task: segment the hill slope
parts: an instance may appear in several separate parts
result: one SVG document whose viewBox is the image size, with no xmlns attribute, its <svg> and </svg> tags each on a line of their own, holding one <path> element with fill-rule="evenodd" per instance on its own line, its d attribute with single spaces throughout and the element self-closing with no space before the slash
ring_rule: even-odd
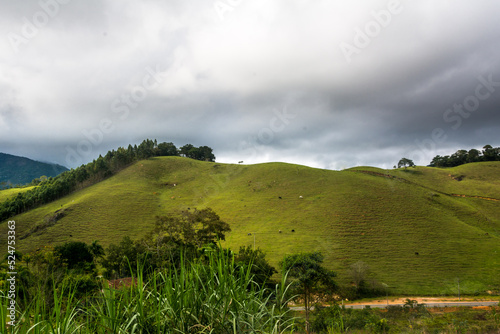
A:
<svg viewBox="0 0 500 334">
<path fill-rule="evenodd" d="M 370 265 L 376 279 L 391 286 L 394 292 L 437 294 L 455 292 L 458 277 L 462 292 L 475 292 L 500 288 L 500 202 L 494 199 L 500 194 L 500 162 L 471 164 L 448 169 L 420 167 L 406 171 L 359 167 L 339 172 L 282 163 L 271 163 L 245 166 L 204 162 L 178 157 L 162 157 L 139 162 L 104 181 L 56 201 L 13 218 L 17 223 L 17 247 L 24 252 L 45 245 L 74 240 L 90 241 L 97 239 L 103 244 L 117 243 L 125 234 L 138 239 L 154 225 L 155 216 L 195 208 L 212 207 L 232 228 L 224 244 L 234 249 L 253 243 L 264 250 L 273 265 L 277 265 L 285 254 L 306 251 L 320 251 L 324 253 L 328 267 L 337 271 L 341 282 L 348 282 L 347 268 L 360 259 Z M 1 234 L 6 235 L 6 223 L 0 225 Z M 449 175 L 463 175 L 462 182 Z M 452 196 L 448 194 L 466 195 L 475 197 Z M 3 248 L 6 240 L 0 240 Z"/>
<path fill-rule="evenodd" d="M 68 170 L 67 168 L 59 165 L 51 164 L 32 160 L 24 157 L 20 157 L 4 153 L 0 153 L 0 183 L 3 183 L 13 185 L 23 185 L 31 182 L 33 179 L 38 178 L 44 175 L 48 177 L 52 177 Z"/>
</svg>

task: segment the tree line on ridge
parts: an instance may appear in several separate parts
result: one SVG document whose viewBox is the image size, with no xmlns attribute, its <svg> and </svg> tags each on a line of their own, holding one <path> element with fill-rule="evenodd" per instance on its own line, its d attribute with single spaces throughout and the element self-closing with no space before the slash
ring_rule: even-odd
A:
<svg viewBox="0 0 500 334">
<path fill-rule="evenodd" d="M 28 191 L 18 193 L 17 195 L 6 200 L 0 204 L 0 220 L 4 220 L 15 215 L 20 214 L 34 208 L 65 196 L 74 191 L 96 183 L 114 174 L 125 167 L 136 161 L 146 159 L 157 156 L 182 156 L 203 161 L 215 161 L 215 156 L 211 147 L 205 146 L 196 147 L 191 144 L 186 144 L 178 149 L 173 143 L 169 142 L 157 143 L 157 140 L 146 139 L 139 145 L 129 145 L 127 149 L 120 147 L 116 150 L 108 151 L 104 157 L 100 155 L 98 158 L 87 164 L 71 170 L 62 173 L 55 177 L 42 177 L 34 179 L 29 185 L 36 187 Z"/>
</svg>

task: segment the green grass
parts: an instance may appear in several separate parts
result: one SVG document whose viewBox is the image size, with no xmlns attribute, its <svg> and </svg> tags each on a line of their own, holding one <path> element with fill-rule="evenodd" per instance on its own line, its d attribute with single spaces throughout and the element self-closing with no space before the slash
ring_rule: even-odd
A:
<svg viewBox="0 0 500 334">
<path fill-rule="evenodd" d="M 12 188 L 8 189 L 0 190 L 0 202 L 2 202 L 11 197 L 13 197 L 19 193 L 27 191 L 32 189 L 36 187 L 34 186 L 28 186 L 30 187 L 16 188 Z"/>
<path fill-rule="evenodd" d="M 286 307 L 287 299 L 285 292 L 289 285 L 284 281 L 273 291 L 262 288 L 252 281 L 250 267 L 236 266 L 232 257 L 222 250 L 215 250 L 207 254 L 207 263 L 181 261 L 178 269 L 166 269 L 154 272 L 151 277 L 145 279 L 146 266 L 138 265 L 132 286 L 119 289 L 110 288 L 105 281 L 101 282 L 102 288 L 80 300 L 75 297 L 77 292 L 76 287 L 70 284 L 63 284 L 53 288 L 53 304 L 48 304 L 40 290 L 35 291 L 33 299 L 25 309 L 18 309 L 16 326 L 10 327 L 5 324 L 8 319 L 7 308 L 11 304 L 4 291 L 0 291 L 0 332 L 16 334 L 33 333 L 83 333 L 138 333 L 285 333 L 293 326 L 295 321 Z"/>
<path fill-rule="evenodd" d="M 109 179 L 16 217 L 17 248 L 25 252 L 47 244 L 57 244 L 72 240 L 90 242 L 97 239 L 105 246 L 119 241 L 125 235 L 140 239 L 153 226 L 156 216 L 197 208 L 211 207 L 233 228 L 222 245 L 236 249 L 243 245 L 255 245 L 265 251 L 272 265 L 276 266 L 285 254 L 320 250 L 325 256 L 326 266 L 338 272 L 340 283 L 348 283 L 347 269 L 352 263 L 362 260 L 370 266 L 376 279 L 389 285 L 396 294 L 455 294 L 456 279 L 460 278 L 462 293 L 472 293 L 500 289 L 500 202 L 480 198 L 448 196 L 454 194 L 496 198 L 500 197 L 500 163 L 475 163 L 448 169 L 421 167 L 404 170 L 384 170 L 368 167 L 360 167 L 338 172 L 282 163 L 270 163 L 255 165 L 235 165 L 204 162 L 178 157 L 164 157 L 138 162 Z M 65 216 L 52 225 L 46 222 L 56 211 L 65 209 Z M 466 175 L 460 182 L 447 175 Z M 6 235 L 6 224 L 0 224 L 0 234 Z M 20 241 L 30 231 L 35 232 Z"/>
</svg>

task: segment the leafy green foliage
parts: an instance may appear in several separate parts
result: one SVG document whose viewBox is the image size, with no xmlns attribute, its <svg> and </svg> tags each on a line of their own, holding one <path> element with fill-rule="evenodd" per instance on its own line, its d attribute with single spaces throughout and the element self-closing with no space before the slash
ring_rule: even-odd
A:
<svg viewBox="0 0 500 334">
<path fill-rule="evenodd" d="M 94 256 L 91 250 L 87 244 L 83 242 L 68 242 L 62 245 L 56 246 L 54 249 L 55 255 L 66 265 L 68 269 L 73 270 L 71 269 L 87 271 L 94 269 Z"/>
<path fill-rule="evenodd" d="M 158 217 L 154 228 L 152 237 L 154 242 L 161 242 L 165 240 L 177 243 L 189 244 L 198 247 L 208 244 L 215 244 L 219 241 L 225 240 L 225 233 L 232 231 L 228 224 L 222 221 L 218 215 L 210 208 L 206 208 L 201 210 L 194 209 L 193 211 L 183 211 L 180 216 L 164 216 Z"/>
<path fill-rule="evenodd" d="M 327 290 L 333 291 L 336 287 L 336 282 L 332 279 L 337 276 L 333 271 L 329 270 L 322 266 L 324 256 L 319 252 L 313 252 L 309 253 L 302 253 L 285 256 L 281 264 L 284 271 L 288 272 L 289 277 L 293 278 L 299 289 L 303 294 L 312 293 L 318 290 L 324 291 Z"/>
<path fill-rule="evenodd" d="M 317 306 L 313 312 L 313 319 L 311 323 L 311 326 L 314 332 L 321 333 L 341 333 L 366 329 L 373 333 L 383 333 L 387 331 L 389 327 L 386 319 L 381 317 L 378 313 L 369 309 L 357 310 L 341 307 L 337 304 L 334 304 L 328 307 Z"/>
<path fill-rule="evenodd" d="M 272 266 L 271 266 L 265 257 L 265 253 L 260 249 L 253 250 L 252 246 L 241 246 L 239 250 L 235 256 L 235 260 L 236 264 L 251 268 L 250 271 L 254 281 L 260 286 L 274 285 L 274 282 L 271 281 L 271 277 L 278 271 Z"/>
<path fill-rule="evenodd" d="M 273 292 L 259 286 L 252 282 L 249 267 L 235 265 L 232 255 L 222 250 L 215 250 L 207 255 L 207 263 L 181 261 L 176 269 L 158 270 L 148 279 L 144 278 L 145 271 L 149 271 L 144 262 L 139 263 L 134 272 L 134 284 L 125 289 L 114 289 L 104 282 L 99 290 L 93 288 L 89 277 L 81 276 L 73 276 L 51 290 L 52 307 L 46 307 L 44 300 L 45 296 L 40 293 L 34 295 L 32 301 L 19 310 L 19 320 L 15 327 L 7 328 L 5 320 L 0 325 L 0 332 L 16 334 L 27 333 L 94 333 L 98 334 L 111 333 L 268 333 L 288 333 L 295 321 L 281 298 Z M 0 318 L 5 319 L 7 306 L 9 301 L 1 291 L 0 296 Z M 79 293 L 83 289 L 88 292 L 87 298 L 82 300 Z"/>
<path fill-rule="evenodd" d="M 146 252 L 144 247 L 140 244 L 133 241 L 130 237 L 126 236 L 121 240 L 119 244 L 111 244 L 106 250 L 106 255 L 102 261 L 102 265 L 105 270 L 105 277 L 111 278 L 128 277 L 132 275 L 133 270 L 137 268 L 139 261 L 143 260 Z"/>
<path fill-rule="evenodd" d="M 179 215 L 162 216 L 157 218 L 154 228 L 143 238 L 133 241 L 127 236 L 117 245 L 111 244 L 106 252 L 106 256 L 102 262 L 107 277 L 125 277 L 130 275 L 138 262 L 147 259 L 152 269 L 177 267 L 181 260 L 181 253 L 190 261 L 203 255 L 203 246 L 208 246 L 209 251 L 215 250 L 217 242 L 225 239 L 225 233 L 231 230 L 229 225 L 221 220 L 219 216 L 210 208 L 199 210 L 195 209 L 191 212 L 183 212 Z"/>
<path fill-rule="evenodd" d="M 493 148 L 491 145 L 484 145 L 482 152 L 476 149 L 472 149 L 468 151 L 463 149 L 459 150 L 450 156 L 442 156 L 438 155 L 433 158 L 429 166 L 434 167 L 453 167 L 461 165 L 468 163 L 486 161 L 500 161 L 500 147 Z"/>
<path fill-rule="evenodd" d="M 213 153 L 211 148 L 207 146 L 194 147 L 192 144 L 187 144 L 182 147 L 179 149 L 180 154 L 186 157 L 202 161 L 209 161 L 213 162 L 215 161 L 215 157 Z"/>
<path fill-rule="evenodd" d="M 414 162 L 410 159 L 406 158 L 402 158 L 398 163 L 397 167 L 399 168 L 404 167 L 406 169 L 408 167 L 415 167 L 415 166 Z"/>
<path fill-rule="evenodd" d="M 329 270 L 322 266 L 324 256 L 318 252 L 312 252 L 310 253 L 304 253 L 285 256 L 281 264 L 284 272 L 287 272 L 289 277 L 293 278 L 296 291 L 304 297 L 306 316 L 306 331 L 309 331 L 309 315 L 310 303 L 312 294 L 319 293 L 329 293 L 333 292 L 337 285 L 333 279 L 336 275 L 333 271 Z"/>
</svg>

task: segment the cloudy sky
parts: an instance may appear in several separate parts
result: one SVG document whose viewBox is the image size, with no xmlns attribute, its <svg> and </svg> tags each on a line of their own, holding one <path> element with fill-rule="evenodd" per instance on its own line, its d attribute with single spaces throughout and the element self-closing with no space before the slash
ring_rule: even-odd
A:
<svg viewBox="0 0 500 334">
<path fill-rule="evenodd" d="M 332 169 L 363 165 L 391 168 L 403 155 L 424 166 L 437 154 L 450 154 L 458 149 L 480 148 L 486 144 L 500 147 L 500 25 L 498 21 L 500 2 L 459 0 L 382 1 L 228 0 L 215 1 L 151 0 L 0 0 L 0 151 L 73 167 L 86 163 L 111 149 L 152 138 L 182 146 L 187 143 L 212 147 L 219 163 L 280 161 Z"/>
</svg>

